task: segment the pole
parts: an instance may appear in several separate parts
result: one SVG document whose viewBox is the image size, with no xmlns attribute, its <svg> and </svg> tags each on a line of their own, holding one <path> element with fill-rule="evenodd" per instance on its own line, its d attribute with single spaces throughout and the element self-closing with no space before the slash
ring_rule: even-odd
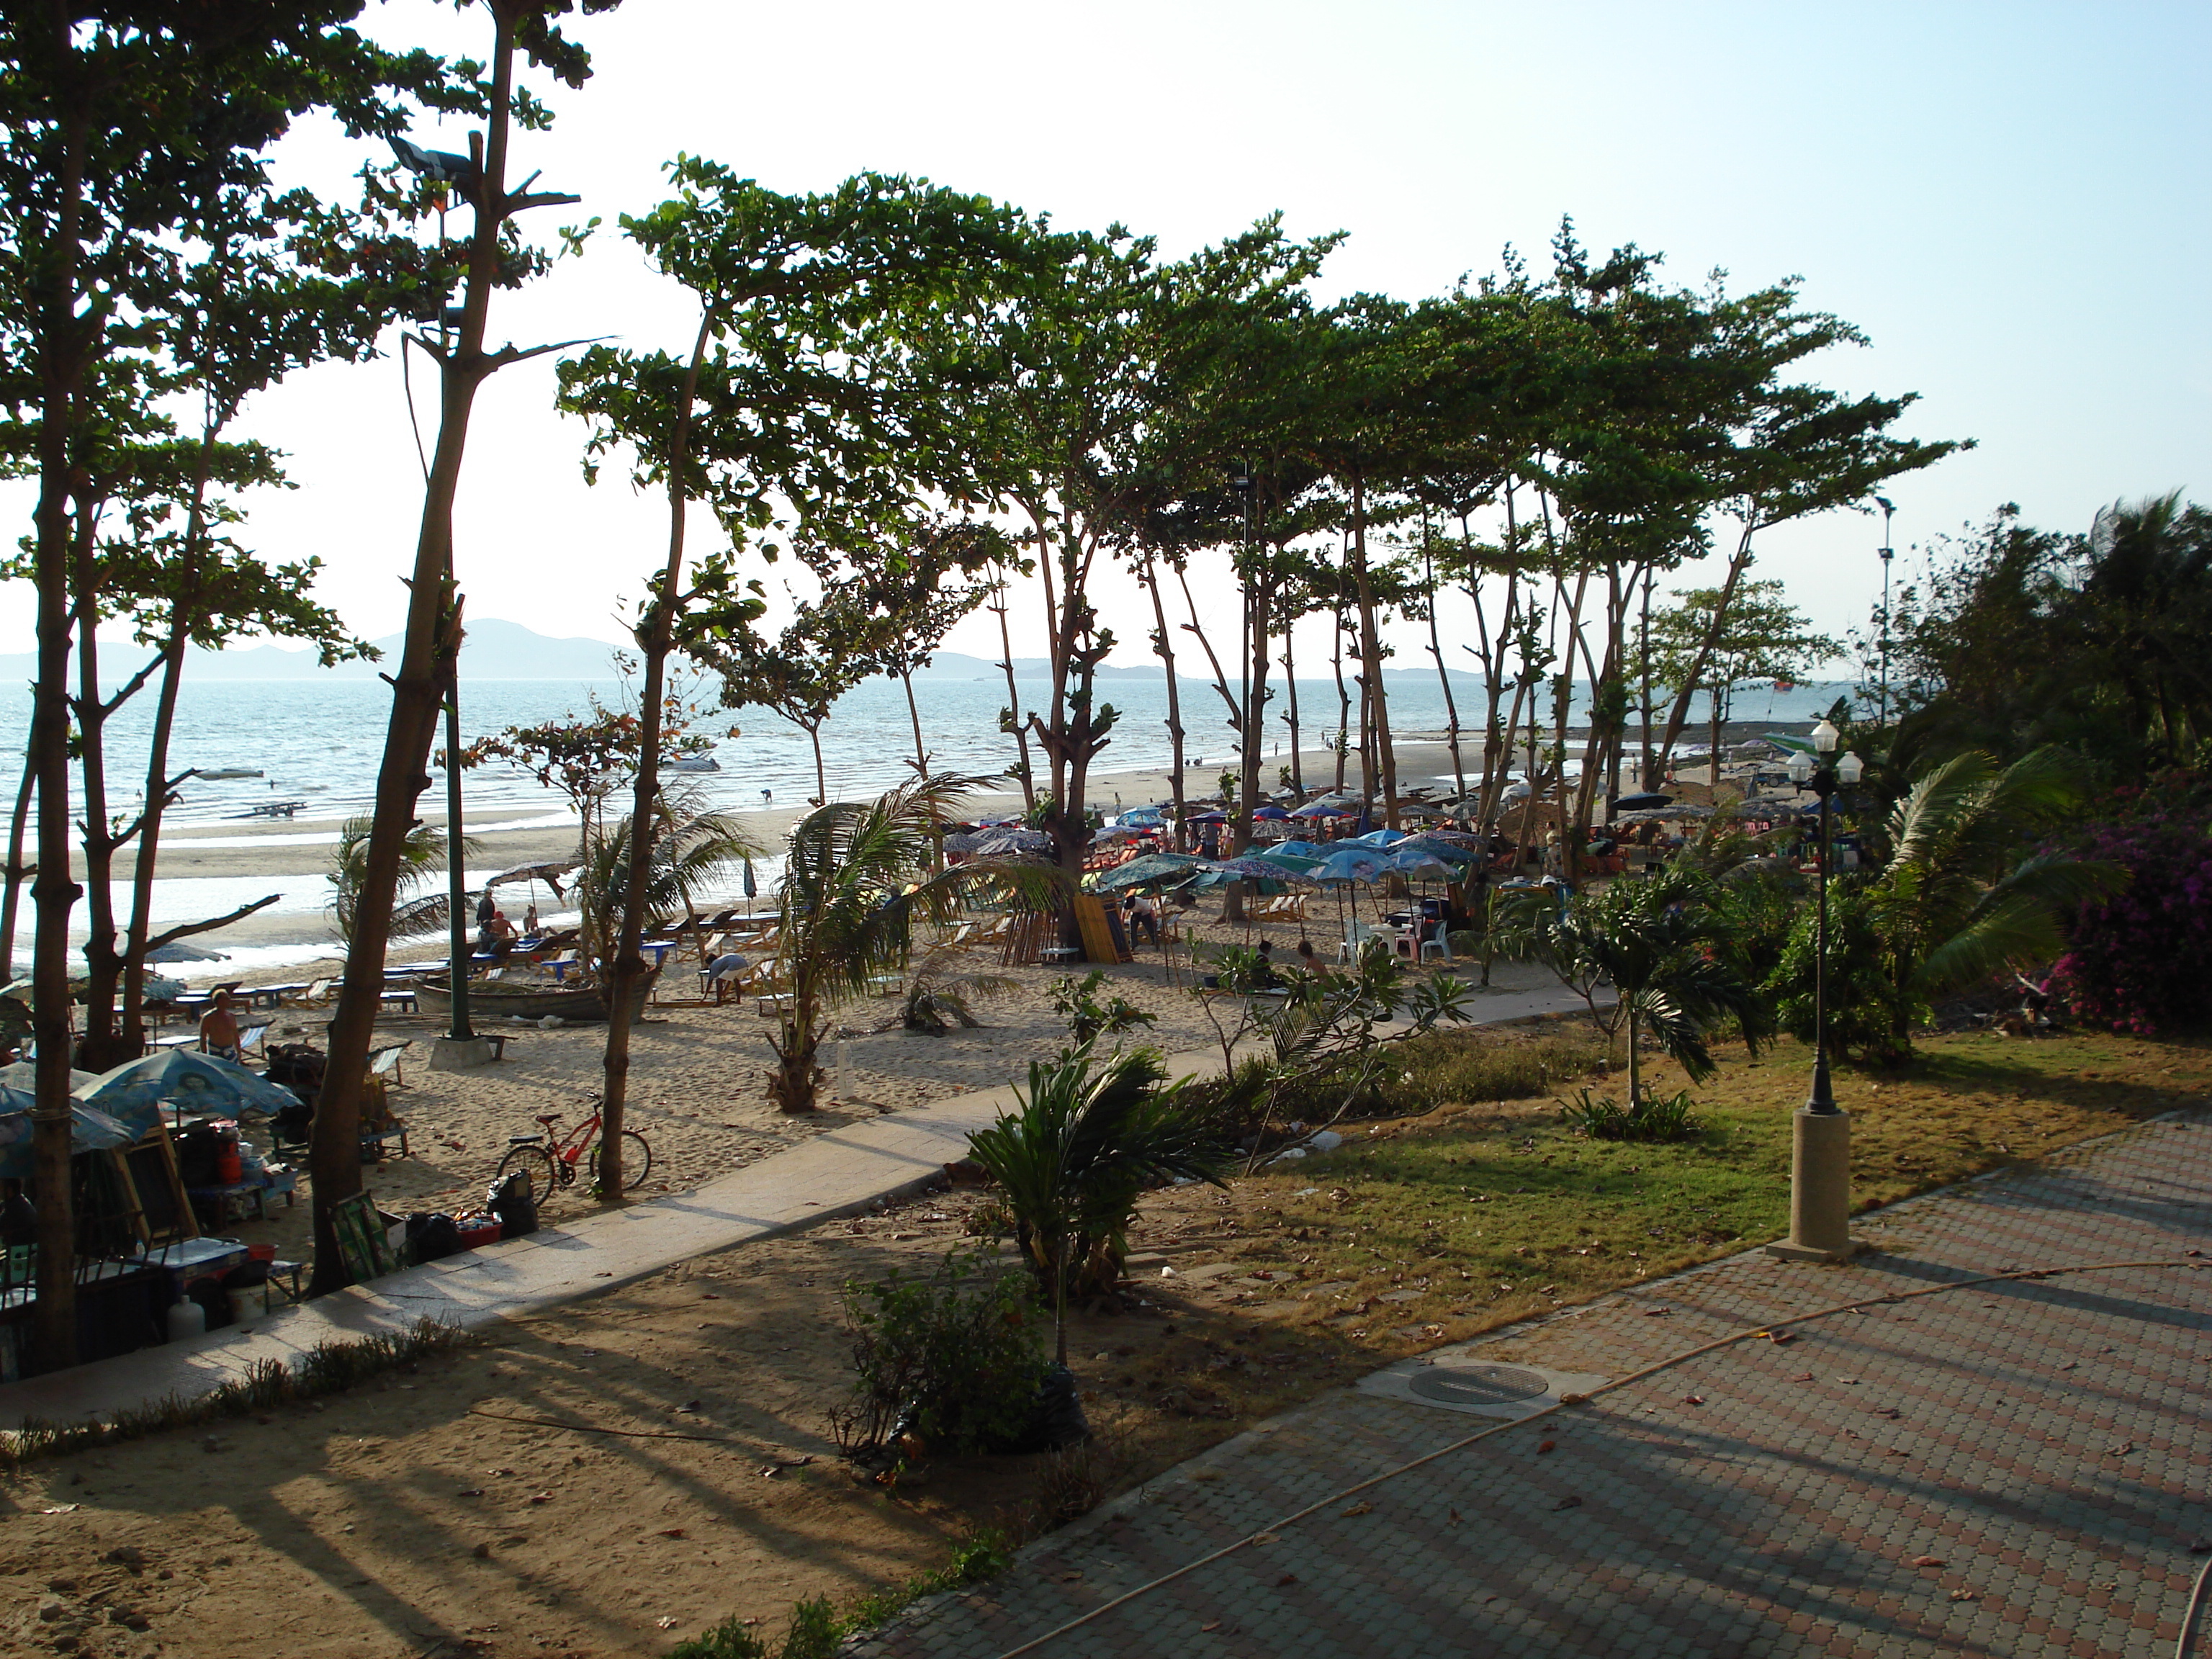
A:
<svg viewBox="0 0 2212 1659">
<path fill-rule="evenodd" d="M 446 750 L 449 927 L 450 1042 L 463 1042 L 474 1040 L 468 1003 L 468 978 L 471 957 L 467 931 L 470 921 L 463 845 L 464 837 L 457 660 L 456 657 L 448 685 L 446 707 L 447 739 Z"/>
<path fill-rule="evenodd" d="M 1887 715 L 1891 614 L 1891 574 L 1893 556 L 1890 526 L 1893 507 L 1887 499 L 1876 497 L 1884 514 L 1884 544 L 1879 551 L 1882 564 L 1883 581 L 1881 629 L 1880 708 L 1879 724 L 1886 728 Z"/>
<path fill-rule="evenodd" d="M 1826 963 L 1828 939 L 1828 883 L 1832 801 L 1834 785 L 1833 771 L 1824 765 L 1814 779 L 1820 799 L 1820 842 L 1818 851 L 1815 977 L 1815 1052 L 1812 1084 L 1805 1111 L 1823 1115 L 1837 1115 L 1840 1111 L 1834 1100 L 1826 1042 Z"/>
</svg>

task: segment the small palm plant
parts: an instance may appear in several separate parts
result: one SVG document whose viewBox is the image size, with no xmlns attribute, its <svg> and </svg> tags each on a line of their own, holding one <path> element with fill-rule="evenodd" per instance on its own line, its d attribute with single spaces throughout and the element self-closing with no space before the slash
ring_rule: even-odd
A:
<svg viewBox="0 0 2212 1659">
<path fill-rule="evenodd" d="M 1126 1260 L 1127 1229 L 1142 1191 L 1167 1180 L 1182 1177 L 1221 1185 L 1237 1152 L 1234 1142 L 1213 1115 L 1196 1107 L 1182 1084 L 1167 1086 L 1162 1057 L 1150 1048 L 1125 1049 L 1103 1059 L 1085 1042 L 1048 1061 L 1030 1064 L 1027 1091 L 1016 1087 L 1017 1109 L 969 1138 L 969 1156 L 995 1179 L 1014 1221 L 1017 1244 L 1054 1311 L 1057 1359 L 1066 1362 L 1066 1308 L 1069 1295 L 1111 1296 Z"/>
<path fill-rule="evenodd" d="M 447 849 L 444 830 L 432 825 L 418 825 L 406 832 L 387 939 L 393 944 L 441 935 L 449 929 L 449 903 L 447 893 L 422 894 L 421 889 L 447 867 Z M 363 815 L 346 820 L 341 829 L 329 876 L 333 893 L 330 908 L 339 937 L 350 947 L 356 927 L 358 899 L 365 876 L 372 819 Z M 461 848 L 465 860 L 482 853 L 482 843 L 477 838 L 464 836 Z"/>
<path fill-rule="evenodd" d="M 911 958 L 914 921 L 949 922 L 967 894 L 992 890 L 1033 905 L 1048 903 L 1066 884 L 1057 868 L 1032 861 L 988 858 L 932 873 L 934 835 L 963 797 L 981 786 L 981 779 L 922 777 L 866 803 L 834 803 L 814 810 L 791 830 L 780 896 L 784 918 L 776 969 L 791 998 L 770 1041 L 779 1061 L 769 1079 L 769 1096 L 786 1114 L 812 1111 L 822 1073 L 816 1060 L 829 1017 L 838 1006 L 865 996 L 874 976 L 902 971 Z"/>
<path fill-rule="evenodd" d="M 981 1024 L 971 1008 L 975 1000 L 1009 994 L 1018 989 L 1020 982 L 1010 975 L 974 972 L 966 969 L 962 952 L 941 947 L 930 951 L 914 967 L 900 1013 L 903 1029 L 941 1036 L 955 1028 L 975 1029 Z"/>
<path fill-rule="evenodd" d="M 1671 866 L 1649 881 L 1617 880 L 1601 890 L 1581 892 L 1562 905 L 1538 894 L 1517 903 L 1504 929 L 1500 944 L 1542 962 L 1586 1002 L 1594 1021 L 1611 1037 L 1626 1034 L 1631 1110 L 1643 1103 L 1639 1039 L 1648 1032 L 1666 1055 L 1682 1066 L 1694 1084 L 1717 1073 L 1707 1036 L 1715 1024 L 1733 1018 L 1755 1051 L 1766 1030 L 1764 1006 L 1740 969 L 1707 878 L 1697 872 Z M 1610 1005 L 1601 999 L 1606 987 L 1615 994 Z"/>
<path fill-rule="evenodd" d="M 684 792 L 662 796 L 656 811 L 650 845 L 645 908 L 647 916 L 689 911 L 712 893 L 726 890 L 733 874 L 758 848 L 735 816 L 703 809 L 699 794 Z M 629 816 L 612 825 L 586 832 L 580 846 L 582 862 L 573 888 L 580 910 L 579 958 L 602 973 L 620 933 L 622 897 L 628 889 L 631 835 Z"/>
<path fill-rule="evenodd" d="M 2045 747 L 2004 767 L 1987 754 L 1971 750 L 1923 769 L 1887 820 L 1887 862 L 1864 887 L 1864 899 L 1895 989 L 1893 1046 L 1901 1052 L 1909 1041 L 1909 1022 L 1930 1000 L 1991 978 L 2001 971 L 2055 958 L 2063 947 L 2063 918 L 2070 909 L 2118 890 L 2127 873 L 2115 864 L 2029 850 L 2033 830 L 2074 811 L 2081 799 L 2078 769 L 2060 750 Z"/>
</svg>

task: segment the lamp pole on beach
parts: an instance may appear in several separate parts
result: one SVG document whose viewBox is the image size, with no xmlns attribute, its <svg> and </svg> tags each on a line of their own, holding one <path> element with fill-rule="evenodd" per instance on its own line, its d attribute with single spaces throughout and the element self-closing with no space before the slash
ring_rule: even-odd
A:
<svg viewBox="0 0 2212 1659">
<path fill-rule="evenodd" d="M 1826 1045 L 1826 963 L 1828 938 L 1828 885 L 1833 798 L 1838 787 L 1855 785 L 1863 775 L 1863 763 L 1854 752 L 1834 758 L 1841 733 L 1824 717 L 1811 733 L 1819 763 L 1800 752 L 1789 763 L 1790 775 L 1801 786 L 1810 785 L 1820 804 L 1816 883 L 1818 908 L 1815 945 L 1815 1054 L 1808 1099 L 1794 1117 L 1790 1237 L 1786 1241 L 1767 1245 L 1768 1253 L 1785 1259 L 1834 1261 L 1847 1259 L 1863 1247 L 1850 1237 L 1850 1120 L 1834 1099 Z"/>
<path fill-rule="evenodd" d="M 1884 543 L 1879 550 L 1883 580 L 1880 636 L 1880 707 L 1878 724 L 1887 728 L 1890 638 L 1891 578 L 1893 557 L 1891 536 L 1891 520 L 1894 509 L 1889 499 L 1879 496 L 1874 499 L 1884 515 Z"/>
</svg>

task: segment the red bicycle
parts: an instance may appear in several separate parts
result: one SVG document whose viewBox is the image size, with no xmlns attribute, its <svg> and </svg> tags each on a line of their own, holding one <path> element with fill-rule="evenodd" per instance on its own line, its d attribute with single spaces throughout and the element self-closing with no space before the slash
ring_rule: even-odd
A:
<svg viewBox="0 0 2212 1659">
<path fill-rule="evenodd" d="M 593 1139 L 601 1128 L 600 1096 L 592 1094 L 591 1115 L 569 1131 L 556 1130 L 560 1114 L 536 1115 L 542 1127 L 538 1133 L 509 1136 L 509 1149 L 498 1167 L 495 1182 L 520 1170 L 530 1180 L 534 1200 L 550 1196 L 561 1187 L 575 1184 L 578 1164 L 588 1158 L 586 1165 L 593 1188 L 599 1186 L 601 1143 Z M 651 1146 L 637 1131 L 623 1130 L 623 1192 L 635 1191 L 647 1178 L 652 1165 Z"/>
</svg>

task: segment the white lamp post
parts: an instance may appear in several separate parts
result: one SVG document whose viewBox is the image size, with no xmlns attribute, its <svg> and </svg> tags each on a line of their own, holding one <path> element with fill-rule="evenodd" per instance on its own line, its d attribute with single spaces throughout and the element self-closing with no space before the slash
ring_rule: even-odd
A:
<svg viewBox="0 0 2212 1659">
<path fill-rule="evenodd" d="M 1833 796 L 1838 787 L 1856 784 L 1863 775 L 1863 764 L 1853 752 L 1832 760 L 1841 736 L 1832 722 L 1824 718 L 1811 734 L 1820 763 L 1800 753 L 1789 764 L 1793 781 L 1813 787 L 1821 803 L 1817 872 L 1818 910 L 1815 964 L 1815 1056 L 1809 1098 L 1793 1120 L 1790 1231 L 1787 1241 L 1768 1245 L 1769 1253 L 1786 1259 L 1830 1261 L 1844 1261 L 1863 1247 L 1848 1233 L 1850 1208 L 1849 1116 L 1834 1100 L 1826 1047 L 1825 974 L 1828 930 L 1827 894 Z"/>
</svg>

